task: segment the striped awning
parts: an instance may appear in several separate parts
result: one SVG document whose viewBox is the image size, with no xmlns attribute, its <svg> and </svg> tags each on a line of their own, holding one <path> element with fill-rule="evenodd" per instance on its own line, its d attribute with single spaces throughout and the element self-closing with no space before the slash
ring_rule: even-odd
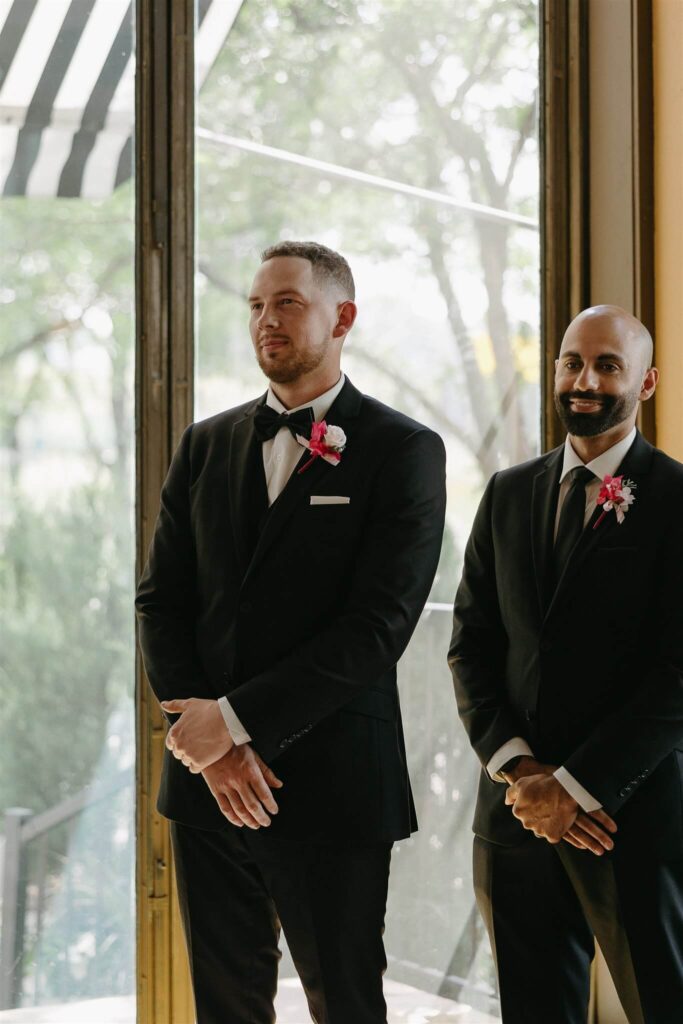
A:
<svg viewBox="0 0 683 1024">
<path fill-rule="evenodd" d="M 103 198 L 132 176 L 133 168 L 133 135 L 135 94 L 134 11 L 131 0 L 0 0 L 0 194 L 7 196 L 46 196 Z M 198 27 L 195 56 L 197 84 L 200 88 L 227 38 L 243 0 L 197 0 Z"/>
</svg>

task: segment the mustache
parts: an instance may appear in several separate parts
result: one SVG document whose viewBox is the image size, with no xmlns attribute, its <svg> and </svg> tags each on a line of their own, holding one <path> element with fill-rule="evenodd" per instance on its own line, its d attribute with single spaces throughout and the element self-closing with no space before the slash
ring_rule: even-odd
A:
<svg viewBox="0 0 683 1024">
<path fill-rule="evenodd" d="M 613 396 L 608 396 L 601 394 L 590 392 L 569 391 L 558 394 L 558 399 L 563 406 L 568 406 L 572 400 L 589 401 L 598 403 L 604 406 L 610 406 L 613 402 Z"/>
</svg>

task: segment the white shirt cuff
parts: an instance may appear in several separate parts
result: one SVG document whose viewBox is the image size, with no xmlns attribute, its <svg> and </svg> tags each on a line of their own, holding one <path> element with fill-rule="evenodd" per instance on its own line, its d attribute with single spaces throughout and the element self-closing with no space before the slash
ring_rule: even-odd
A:
<svg viewBox="0 0 683 1024">
<path fill-rule="evenodd" d="M 522 737 L 514 737 L 501 746 L 492 756 L 486 765 L 486 769 L 489 775 L 494 781 L 501 782 L 505 782 L 504 778 L 498 774 L 500 768 L 508 761 L 512 758 L 518 756 L 525 756 L 534 757 L 533 753 L 527 742 Z"/>
<path fill-rule="evenodd" d="M 235 745 L 242 745 L 251 741 L 251 737 L 244 728 L 242 724 L 229 703 L 227 697 L 223 696 L 217 700 L 227 728 Z"/>
<path fill-rule="evenodd" d="M 584 789 L 570 773 L 564 767 L 560 767 L 554 772 L 554 776 L 585 812 L 589 812 L 597 810 L 602 807 L 601 803 L 594 798 L 588 791 Z"/>
</svg>

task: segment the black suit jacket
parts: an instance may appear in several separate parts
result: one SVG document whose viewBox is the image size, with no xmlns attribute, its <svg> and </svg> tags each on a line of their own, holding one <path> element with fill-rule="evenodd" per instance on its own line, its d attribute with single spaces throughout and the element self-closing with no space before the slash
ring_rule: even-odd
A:
<svg viewBox="0 0 683 1024">
<path fill-rule="evenodd" d="M 158 698 L 227 696 L 256 748 L 284 782 L 271 831 L 291 838 L 392 840 L 409 835 L 416 825 L 407 769 L 396 683 L 396 665 L 416 625 L 431 586 L 440 553 L 445 507 L 445 452 L 440 437 L 422 425 L 360 393 L 347 381 L 325 420 L 344 429 L 348 442 L 338 467 L 319 459 L 301 475 L 295 472 L 269 511 L 258 505 L 264 489 L 261 447 L 254 436 L 253 415 L 263 398 L 191 426 L 184 433 L 163 488 L 160 513 L 137 599 L 139 639 L 149 680 Z M 202 777 L 194 776 L 166 751 L 159 801 L 160 812 L 183 823 L 210 828 L 226 825 Z M 312 505 L 310 495 L 348 496 L 350 504 Z"/>
<path fill-rule="evenodd" d="M 638 434 L 618 471 L 637 483 L 636 499 L 620 526 L 612 510 L 594 530 L 601 509 L 597 509 L 568 561 L 556 589 L 551 584 L 552 542 L 564 448 L 493 476 L 482 499 L 468 543 L 462 579 L 455 599 L 453 636 L 449 656 L 460 715 L 482 765 L 512 736 L 525 737 L 539 760 L 564 766 L 619 823 L 619 842 L 642 842 L 681 857 L 683 840 L 683 466 L 649 444 Z M 504 804 L 505 786 L 495 782 L 482 770 L 474 824 L 475 832 L 492 841 L 512 846 L 528 835 Z"/>
</svg>

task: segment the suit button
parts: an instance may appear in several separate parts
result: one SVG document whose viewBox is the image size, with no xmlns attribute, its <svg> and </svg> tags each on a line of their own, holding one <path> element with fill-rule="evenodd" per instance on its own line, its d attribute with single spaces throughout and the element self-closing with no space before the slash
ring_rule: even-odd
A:
<svg viewBox="0 0 683 1024">
<path fill-rule="evenodd" d="M 223 672 L 222 675 L 223 680 L 228 681 L 229 681 L 230 677 L 229 673 L 227 672 Z"/>
<path fill-rule="evenodd" d="M 526 720 L 530 722 L 534 721 L 536 717 L 536 713 L 530 709 L 525 709 L 523 713 Z"/>
</svg>

